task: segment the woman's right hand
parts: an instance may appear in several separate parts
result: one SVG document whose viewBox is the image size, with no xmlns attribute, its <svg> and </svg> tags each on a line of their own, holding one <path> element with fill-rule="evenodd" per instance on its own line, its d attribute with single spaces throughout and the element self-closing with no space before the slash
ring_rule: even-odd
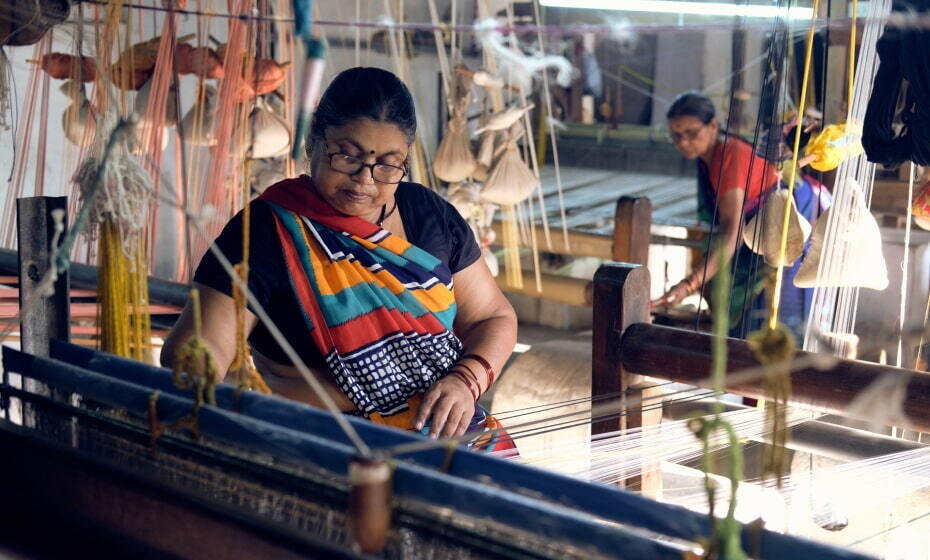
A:
<svg viewBox="0 0 930 560">
<path fill-rule="evenodd" d="M 688 280 L 684 279 L 676 284 L 658 299 L 652 302 L 652 308 L 663 307 L 670 307 L 679 303 L 692 293 L 692 289 Z"/>
<path fill-rule="evenodd" d="M 429 437 L 434 439 L 438 437 L 447 438 L 462 435 L 466 430 L 475 412 L 475 400 L 468 386 L 456 376 L 448 375 L 438 380 L 427 392 L 424 397 L 414 422 L 415 429 L 420 430 L 429 419 L 430 425 Z"/>
</svg>

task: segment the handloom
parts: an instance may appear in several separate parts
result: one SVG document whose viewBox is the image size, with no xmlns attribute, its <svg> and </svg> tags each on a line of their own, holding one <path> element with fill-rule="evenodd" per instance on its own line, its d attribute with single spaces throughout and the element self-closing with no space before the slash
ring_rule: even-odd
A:
<svg viewBox="0 0 930 560">
<path fill-rule="evenodd" d="M 237 557 L 273 551 L 283 556 L 314 556 L 329 551 L 352 556 L 346 529 L 347 473 L 354 451 L 331 415 L 314 408 L 253 392 L 243 393 L 237 402 L 233 386 L 217 386 L 216 406 L 202 405 L 197 412 L 197 438 L 169 430 L 156 437 L 158 428 L 190 415 L 195 403 L 185 391 L 174 388 L 168 371 L 64 343 L 54 343 L 50 359 L 4 348 L 2 437 L 34 450 L 5 465 L 20 514 L 80 507 L 85 524 L 120 536 L 111 542 L 143 544 L 150 551 L 184 555 L 213 554 Z M 393 522 L 384 557 L 585 557 L 678 558 L 708 531 L 707 517 L 609 486 L 593 485 L 467 450 L 432 448 L 392 457 Z M 865 556 L 747 526 L 741 529 L 746 549 L 759 551 L 758 558 L 810 557 L 856 559 Z M 357 432 L 374 449 L 427 440 L 419 436 L 348 418 Z M 117 482 L 130 489 L 159 488 L 145 499 L 126 503 L 111 499 Z M 206 509 L 214 522 L 184 527 L 185 515 Z M 47 390 L 20 389 L 15 373 L 42 384 Z M 96 481 L 76 474 L 98 469 L 105 474 Z M 23 421 L 14 423 L 15 407 L 22 407 Z"/>
</svg>

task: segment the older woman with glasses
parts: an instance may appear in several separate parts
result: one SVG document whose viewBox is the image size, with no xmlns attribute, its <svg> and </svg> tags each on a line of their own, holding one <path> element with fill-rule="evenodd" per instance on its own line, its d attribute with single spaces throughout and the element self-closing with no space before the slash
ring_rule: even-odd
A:
<svg viewBox="0 0 930 560">
<path fill-rule="evenodd" d="M 393 74 L 376 68 L 353 68 L 338 75 L 321 97 L 308 138 L 310 173 L 272 185 L 251 206 L 249 289 L 342 411 L 401 428 L 419 430 L 433 437 L 448 437 L 500 427 L 475 401 L 490 387 L 516 343 L 517 316 L 494 282 L 470 228 L 453 207 L 428 188 L 404 180 L 416 123 L 413 101 L 407 87 Z M 203 334 L 222 372 L 229 368 L 235 353 L 235 311 L 230 279 L 213 254 L 206 253 L 193 278 L 202 293 Z M 275 394 L 318 406 L 322 404 L 252 309 L 246 324 L 254 362 Z M 214 244 L 233 263 L 242 259 L 242 217 L 240 213 L 226 227 Z M 189 303 L 163 348 L 162 363 L 170 366 L 177 348 L 194 332 Z M 485 447 L 508 448 L 513 444 L 496 431 L 494 437 L 476 436 Z"/>
<path fill-rule="evenodd" d="M 729 311 L 730 336 L 742 337 L 761 326 L 765 313 L 765 299 L 761 297 L 767 270 L 760 257 L 743 244 L 740 237 L 745 223 L 759 210 L 767 195 L 782 186 L 777 165 L 757 155 L 751 144 L 736 136 L 725 133 L 719 126 L 712 101 L 702 93 L 691 91 L 678 95 L 667 112 L 669 140 L 686 159 L 697 161 L 699 221 L 712 226 L 714 242 L 708 255 L 694 266 L 689 274 L 655 302 L 653 306 L 671 306 L 695 292 L 717 274 L 722 250 L 733 266 Z M 791 283 L 795 270 L 790 268 L 786 273 L 782 297 L 780 320 L 799 335 L 810 304 L 810 291 L 795 288 Z M 811 222 L 829 205 L 830 196 L 822 186 L 810 177 L 800 177 L 794 192 L 795 202 L 800 212 Z"/>
</svg>

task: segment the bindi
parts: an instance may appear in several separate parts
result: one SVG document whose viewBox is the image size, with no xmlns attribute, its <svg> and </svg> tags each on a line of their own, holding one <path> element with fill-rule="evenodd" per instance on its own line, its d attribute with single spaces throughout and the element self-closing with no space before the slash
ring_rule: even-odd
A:
<svg viewBox="0 0 930 560">
<path fill-rule="evenodd" d="M 374 150 L 370 150 L 369 154 L 370 153 L 372 155 L 376 154 L 375 153 L 375 151 Z"/>
</svg>

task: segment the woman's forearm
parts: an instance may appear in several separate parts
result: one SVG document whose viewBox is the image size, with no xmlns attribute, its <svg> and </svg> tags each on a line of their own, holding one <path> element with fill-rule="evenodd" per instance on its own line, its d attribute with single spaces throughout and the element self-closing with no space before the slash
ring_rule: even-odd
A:
<svg viewBox="0 0 930 560">
<path fill-rule="evenodd" d="M 475 323 L 468 328 L 466 332 L 461 333 L 464 349 L 462 355 L 462 361 L 475 372 L 480 384 L 482 393 L 489 389 L 491 380 L 487 378 L 484 366 L 479 360 L 467 359 L 467 355 L 476 355 L 486 360 L 496 375 L 501 371 L 513 351 L 516 342 L 517 328 L 517 321 L 515 315 L 509 314 L 500 314 Z"/>
<path fill-rule="evenodd" d="M 721 245 L 720 243 L 712 245 L 710 252 L 702 259 L 698 263 L 691 272 L 685 279 L 694 290 L 699 289 L 702 282 L 707 282 L 715 276 L 720 267 L 721 255 L 721 251 L 726 251 L 726 258 L 730 260 L 735 252 L 738 239 L 738 232 L 737 228 L 728 228 L 720 233 L 725 240 Z"/>
</svg>

